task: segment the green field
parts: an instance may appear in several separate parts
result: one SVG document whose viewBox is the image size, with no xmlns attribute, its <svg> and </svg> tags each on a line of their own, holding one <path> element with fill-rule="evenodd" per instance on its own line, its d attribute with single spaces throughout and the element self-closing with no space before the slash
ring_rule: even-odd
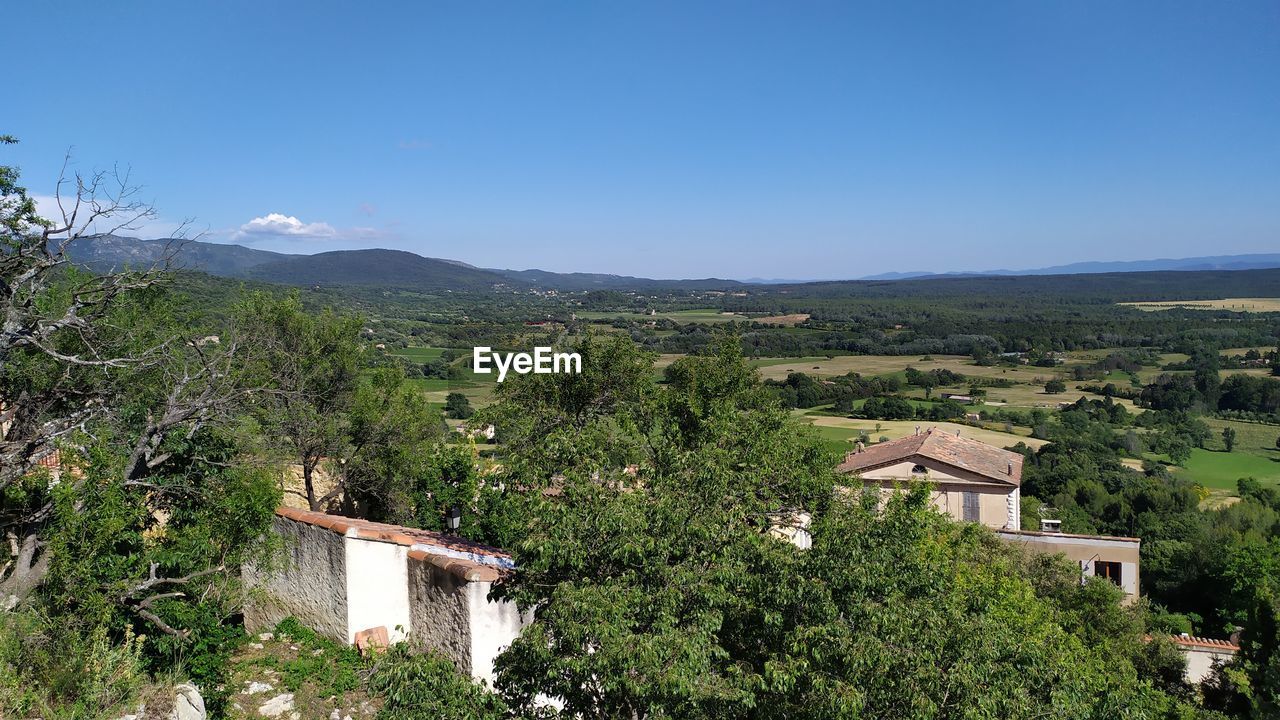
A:
<svg viewBox="0 0 1280 720">
<path fill-rule="evenodd" d="M 668 312 L 661 312 L 651 315 L 645 313 L 633 312 L 583 311 L 575 312 L 578 318 L 588 320 L 599 320 L 608 321 L 617 318 L 638 321 L 647 321 L 665 319 L 680 323 L 696 323 L 711 324 L 724 323 L 737 320 L 747 320 L 746 316 L 724 312 L 714 309 L 692 309 Z"/>
<path fill-rule="evenodd" d="M 1268 482 L 1280 483 L 1280 452 L 1275 452 L 1273 458 L 1269 458 L 1237 451 L 1230 453 L 1195 448 L 1183 467 L 1175 470 L 1176 473 L 1212 489 L 1222 489 L 1234 494 L 1238 479 L 1248 477 Z"/>
<path fill-rule="evenodd" d="M 397 348 L 389 351 L 390 354 L 403 357 L 413 362 L 420 363 L 428 363 L 440 359 L 445 349 L 446 348 L 431 347 L 412 346 L 404 348 Z"/>
</svg>

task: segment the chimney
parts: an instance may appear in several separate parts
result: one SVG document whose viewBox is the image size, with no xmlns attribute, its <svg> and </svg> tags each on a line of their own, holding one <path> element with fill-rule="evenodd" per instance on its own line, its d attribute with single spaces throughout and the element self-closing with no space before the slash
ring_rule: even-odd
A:
<svg viewBox="0 0 1280 720">
<path fill-rule="evenodd" d="M 1011 476 L 1013 473 L 1013 466 L 1011 460 L 1008 464 L 1007 470 L 1007 474 Z"/>
<path fill-rule="evenodd" d="M 1047 533 L 1061 533 L 1061 521 L 1057 519 L 1042 518 L 1040 522 L 1040 531 Z"/>
</svg>

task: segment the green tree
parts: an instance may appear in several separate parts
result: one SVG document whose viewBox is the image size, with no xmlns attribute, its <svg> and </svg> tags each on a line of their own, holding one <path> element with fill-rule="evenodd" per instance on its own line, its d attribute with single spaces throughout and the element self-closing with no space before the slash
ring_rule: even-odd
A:
<svg viewBox="0 0 1280 720">
<path fill-rule="evenodd" d="M 270 473 L 242 461 L 249 448 L 241 428 L 249 399 L 265 390 L 250 371 L 249 347 L 238 332 L 226 332 L 219 342 L 207 342 L 203 319 L 192 317 L 162 269 L 102 274 L 71 268 L 67 248 L 90 231 L 125 227 L 152 214 L 123 177 L 103 173 L 64 179 L 54 220 L 39 217 L 14 168 L 0 166 L 0 399 L 0 529 L 10 540 L 0 548 L 0 587 L 5 625 L 36 628 L 38 644 L 0 650 L 20 663 L 0 672 L 0 678 L 18 673 L 31 692 L 84 717 L 109 717 L 110 705 L 100 691 L 143 669 L 171 668 L 183 658 L 189 673 L 207 686 L 214 709 L 225 654 L 243 631 L 230 621 L 242 601 L 239 580 L 242 563 L 257 556 L 279 498 Z"/>
<path fill-rule="evenodd" d="M 932 510 L 926 488 L 895 498 L 880 512 L 876 498 L 834 491 L 833 458 L 765 392 L 732 339 L 712 353 L 675 362 L 663 387 L 606 382 L 612 376 L 583 356 L 588 383 L 563 376 L 527 376 L 502 389 L 494 415 L 554 422 L 541 426 L 554 454 L 516 442 L 502 447 L 503 486 L 526 488 L 524 512 L 512 545 L 519 570 L 498 592 L 534 613 L 535 620 L 499 659 L 497 687 L 515 711 L 531 710 L 540 695 L 557 697 L 574 717 L 796 718 L 859 717 L 969 717 L 977 706 L 986 717 L 1025 717 L 1051 706 L 1058 717 L 1158 717 L 1178 703 L 1140 677 L 1134 654 L 1141 645 L 1141 624 L 1119 607 L 1120 592 L 1097 580 L 1080 591 L 1078 571 L 1061 570 L 1032 586 L 1021 560 L 983 528 L 958 524 Z M 796 522 L 803 513 L 812 516 L 813 547 L 807 553 L 774 536 L 771 530 Z M 647 360 L 622 340 L 591 348 L 591 355 L 643 370 Z M 555 493 L 540 492 L 549 477 L 557 484 Z M 611 403 L 615 391 L 632 401 Z M 571 408 L 595 408 L 589 416 Z"/>
<path fill-rule="evenodd" d="M 446 396 L 445 411 L 449 417 L 457 419 L 465 419 L 469 418 L 474 414 L 474 410 L 471 405 L 468 398 L 463 394 L 459 392 L 451 392 Z"/>
<path fill-rule="evenodd" d="M 1044 387 L 1046 393 L 1051 394 L 1059 394 L 1065 392 L 1067 388 L 1065 383 L 1063 380 L 1055 378 L 1047 382 Z"/>
<path fill-rule="evenodd" d="M 1237 437 L 1237 433 L 1235 429 L 1228 426 L 1223 429 L 1222 434 L 1222 440 L 1226 451 L 1230 452 L 1234 449 Z"/>
<path fill-rule="evenodd" d="M 438 415 L 432 411 L 424 395 L 414 386 L 406 382 L 403 372 L 395 365 L 368 369 L 360 379 L 346 415 L 340 461 L 336 468 L 343 491 L 344 512 L 351 514 L 389 522 L 408 522 L 414 515 L 416 485 L 430 467 L 430 460 L 441 440 L 441 434 Z"/>
<path fill-rule="evenodd" d="M 306 312 L 296 291 L 281 299 L 262 293 L 253 293 L 237 308 L 237 320 L 255 344 L 256 366 L 263 383 L 274 389 L 259 396 L 256 410 L 266 435 L 301 469 L 305 497 L 311 510 L 321 510 L 342 498 L 343 487 L 340 481 L 325 490 L 316 486 L 316 470 L 323 460 L 342 456 L 346 439 L 348 414 L 355 400 L 363 359 L 359 333 L 362 323 L 360 317 L 339 315 L 327 309 L 317 315 Z"/>
</svg>

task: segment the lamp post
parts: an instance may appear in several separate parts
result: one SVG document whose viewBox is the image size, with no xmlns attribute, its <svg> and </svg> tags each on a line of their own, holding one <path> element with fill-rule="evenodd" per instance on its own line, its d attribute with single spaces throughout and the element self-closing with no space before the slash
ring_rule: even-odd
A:
<svg viewBox="0 0 1280 720">
<path fill-rule="evenodd" d="M 451 506 L 446 517 L 446 527 L 449 533 L 456 534 L 460 526 L 460 522 L 462 513 L 460 506 L 455 504 Z"/>
</svg>

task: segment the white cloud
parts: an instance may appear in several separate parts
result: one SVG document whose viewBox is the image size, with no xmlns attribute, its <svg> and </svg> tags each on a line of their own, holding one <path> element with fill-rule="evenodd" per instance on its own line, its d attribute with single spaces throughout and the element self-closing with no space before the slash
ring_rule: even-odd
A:
<svg viewBox="0 0 1280 720">
<path fill-rule="evenodd" d="M 297 218 L 279 213 L 269 213 L 264 216 L 254 218 L 240 226 L 235 235 L 237 239 L 251 239 L 262 236 L 295 239 L 336 239 L 339 233 L 331 226 L 324 222 L 304 223 Z"/>
</svg>

